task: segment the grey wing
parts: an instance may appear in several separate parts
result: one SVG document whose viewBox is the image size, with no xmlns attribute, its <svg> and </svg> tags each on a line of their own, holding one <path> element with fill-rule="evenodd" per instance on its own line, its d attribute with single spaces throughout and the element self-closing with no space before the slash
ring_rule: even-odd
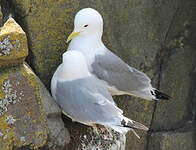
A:
<svg viewBox="0 0 196 150">
<path fill-rule="evenodd" d="M 136 96 L 140 96 L 140 91 L 144 90 L 145 89 L 152 88 L 150 81 L 151 83 L 151 81 L 147 75 L 141 72 L 136 69 L 131 67 L 123 61 L 117 56 L 108 50 L 104 55 L 99 55 L 95 56 L 95 59 L 93 63 L 92 64 L 92 73 L 96 75 L 98 78 L 103 80 L 107 82 L 110 86 L 114 86 L 117 90 L 122 91 L 129 93 L 129 92 L 136 95 Z M 146 94 L 152 94 L 147 92 L 148 93 L 143 93 L 144 95 Z M 152 98 L 151 95 L 150 96 L 150 98 Z"/>
<path fill-rule="evenodd" d="M 88 124 L 105 122 L 110 121 L 122 114 L 122 111 L 117 107 L 116 107 L 112 101 L 108 100 L 107 95 L 110 95 L 109 94 L 106 89 L 104 93 L 103 90 L 97 90 L 100 88 L 104 88 L 98 84 L 96 84 L 94 79 L 90 78 L 92 79 L 86 78 L 88 79 L 81 79 L 69 82 L 70 81 L 64 82 L 58 82 L 57 85 L 56 92 L 56 96 L 57 102 L 66 114 L 72 118 L 74 120 L 88 125 Z M 103 91 L 99 94 L 98 91 Z"/>
</svg>

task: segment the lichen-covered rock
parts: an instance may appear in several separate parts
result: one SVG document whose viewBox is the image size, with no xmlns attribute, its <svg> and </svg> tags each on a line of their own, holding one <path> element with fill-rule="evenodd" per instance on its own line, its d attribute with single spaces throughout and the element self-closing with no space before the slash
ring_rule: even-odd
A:
<svg viewBox="0 0 196 150">
<path fill-rule="evenodd" d="M 66 150 L 125 150 L 126 140 L 126 139 L 125 135 L 120 135 L 119 133 L 112 131 L 114 130 L 104 128 L 103 126 L 97 126 L 97 129 L 94 129 L 78 123 L 74 123 L 70 121 L 71 120 L 65 117 L 64 120 L 66 120 L 66 124 L 65 125 L 68 130 L 69 130 L 71 139 L 70 143 L 66 145 Z"/>
<path fill-rule="evenodd" d="M 29 64 L 33 66 L 35 72 L 40 78 L 45 85 L 50 86 L 50 80 L 57 66 L 60 62 L 61 57 L 62 53 L 66 51 L 66 39 L 69 33 L 71 32 L 73 23 L 73 14 L 75 13 L 78 6 L 78 0 L 59 0 L 54 2 L 53 0 L 42 1 L 34 0 L 12 0 L 16 8 L 17 14 L 21 14 L 21 20 L 19 20 L 20 24 L 24 30 L 27 34 L 29 43 L 29 48 L 32 52 L 29 56 L 28 60 Z"/>
<path fill-rule="evenodd" d="M 151 148 L 148 150 L 194 150 L 196 149 L 195 144 L 196 139 L 195 138 L 194 130 L 190 131 L 177 131 L 163 132 L 153 133 L 150 138 L 149 147 Z"/>
<path fill-rule="evenodd" d="M 64 127 L 61 117 L 60 111 L 52 100 L 47 91 L 36 76 L 26 64 L 22 64 L 11 68 L 1 69 L 0 74 L 0 122 L 1 120 L 0 129 L 0 144 L 1 150 L 10 150 L 20 148 L 25 146 L 31 149 L 35 149 L 44 147 L 44 150 L 47 148 L 50 149 L 57 149 L 65 145 L 65 143 L 69 141 L 69 136 L 67 132 Z"/>
<path fill-rule="evenodd" d="M 27 57 L 28 53 L 27 40 L 26 35 L 22 29 L 15 21 L 13 18 L 9 18 L 0 31 L 0 67 L 11 66 L 16 65 L 23 62 L 26 57 Z"/>
</svg>

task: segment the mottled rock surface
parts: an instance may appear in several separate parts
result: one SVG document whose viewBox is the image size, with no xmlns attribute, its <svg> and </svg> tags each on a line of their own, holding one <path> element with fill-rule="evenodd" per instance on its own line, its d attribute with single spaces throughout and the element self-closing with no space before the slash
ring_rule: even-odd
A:
<svg viewBox="0 0 196 150">
<path fill-rule="evenodd" d="M 78 6 L 78 0 L 59 0 L 54 2 L 53 0 L 42 1 L 38 0 L 13 0 L 13 3 L 16 8 L 18 20 L 21 26 L 22 26 L 28 37 L 29 48 L 31 52 L 28 59 L 28 62 L 32 67 L 37 75 L 39 76 L 43 83 L 49 87 L 51 78 L 57 66 L 60 62 L 61 56 L 66 49 L 67 44 L 66 43 L 66 39 L 69 33 L 72 29 L 73 19 L 73 14 L 75 13 Z"/>
<path fill-rule="evenodd" d="M 28 51 L 27 40 L 25 32 L 22 29 L 15 21 L 13 18 L 9 18 L 3 26 L 0 31 L 0 67 L 10 66 L 13 65 L 17 65 L 18 63 L 22 63 L 27 56 L 28 55 Z"/>
<path fill-rule="evenodd" d="M 52 104 L 52 99 L 46 89 L 27 65 L 23 64 L 16 67 L 8 68 L 4 69 L 0 71 L 0 118 L 1 122 L 0 129 L 1 134 L 0 143 L 2 150 L 13 149 L 13 147 L 18 148 L 23 146 L 27 146 L 32 149 L 35 149 L 39 147 L 61 146 L 65 145 L 65 140 L 69 141 L 69 136 L 65 129 L 62 121 L 60 118 L 60 111 L 56 105 Z"/>
<path fill-rule="evenodd" d="M 150 138 L 151 138 L 150 145 L 150 150 L 194 150 L 196 149 L 195 144 L 195 139 L 194 130 L 191 130 L 187 131 L 181 131 L 165 132 L 161 132 L 153 133 Z"/>
<path fill-rule="evenodd" d="M 160 89 L 167 91 L 167 93 L 173 97 L 171 101 L 168 102 L 158 103 L 155 111 L 154 116 L 152 127 L 155 130 L 163 130 L 165 129 L 170 130 L 183 127 L 186 121 L 191 120 L 196 107 L 193 106 L 193 95 L 195 87 L 194 83 L 195 81 L 195 74 L 194 72 L 196 64 L 195 57 L 196 59 L 196 47 L 194 43 L 196 42 L 196 9 L 196 1 L 185 1 L 176 2 L 176 11 L 173 15 L 173 19 L 169 28 L 168 27 L 168 31 L 164 46 L 161 52 L 162 62 L 161 66 L 160 83 Z"/>
<path fill-rule="evenodd" d="M 0 37 L 1 41 L 0 46 L 0 65 L 0 133 L 0 144 L 1 150 L 35 149 L 52 150 L 60 150 L 64 148 L 65 144 L 69 142 L 69 135 L 68 131 L 64 128 L 64 124 L 61 118 L 61 111 L 49 94 L 49 93 L 45 87 L 38 78 L 32 71 L 28 65 L 23 62 L 28 53 L 27 42 L 26 35 L 19 25 L 14 21 L 11 17 L 4 25 L 0 32 Z"/>
<path fill-rule="evenodd" d="M 118 134 L 120 133 L 115 132 L 110 129 L 106 129 L 102 126 L 97 126 L 97 128 L 96 130 L 90 127 L 77 123 L 72 123 L 71 120 L 65 117 L 64 116 L 64 120 L 66 120 L 66 122 L 65 126 L 69 129 L 70 135 L 71 140 L 69 144 L 66 145 L 66 150 L 70 150 L 74 149 L 79 150 L 125 150 L 125 145 L 126 137 L 123 135 Z"/>
</svg>

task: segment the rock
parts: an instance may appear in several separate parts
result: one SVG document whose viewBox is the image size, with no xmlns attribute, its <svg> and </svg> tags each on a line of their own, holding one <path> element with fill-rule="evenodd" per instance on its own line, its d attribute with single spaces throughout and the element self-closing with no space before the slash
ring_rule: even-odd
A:
<svg viewBox="0 0 196 150">
<path fill-rule="evenodd" d="M 193 44 L 196 42 L 194 37 L 196 36 L 195 32 L 196 28 L 196 22 L 192 19 L 196 17 L 195 13 L 196 9 L 196 1 L 190 1 L 188 2 L 184 0 L 177 5 L 180 11 L 176 12 L 173 18 L 173 23 L 168 30 L 168 35 L 165 43 L 165 47 L 162 53 L 162 58 L 163 62 L 161 68 L 160 89 L 172 96 L 172 98 L 170 101 L 160 102 L 157 105 L 154 117 L 152 126 L 153 130 L 171 130 L 182 127 L 186 121 L 192 118 L 192 111 L 190 110 L 196 109 L 192 105 L 193 94 L 194 84 L 194 78 L 195 76 L 193 71 L 196 65 L 195 59 L 196 57 L 195 45 Z"/>
<path fill-rule="evenodd" d="M 21 65 L 1 70 L 0 75 L 0 119 L 1 121 L 0 130 L 2 138 L 0 138 L 0 145 L 2 150 L 6 150 L 7 147 L 14 148 L 19 148 L 23 146 L 27 146 L 32 149 L 44 147 L 52 148 L 57 147 L 56 149 L 65 145 L 65 143 L 69 141 L 69 135 L 67 131 L 64 127 L 63 123 L 61 119 L 61 112 L 52 100 L 47 91 L 40 81 L 26 64 L 21 64 Z"/>
<path fill-rule="evenodd" d="M 148 127 L 150 127 L 150 123 L 152 116 L 154 103 L 152 102 L 143 100 L 138 98 L 134 98 L 127 96 L 122 96 L 118 97 L 115 97 L 115 99 L 118 104 L 118 106 L 120 106 L 124 112 L 125 116 L 126 116 L 147 126 Z M 147 140 L 146 142 L 147 136 L 147 132 L 143 131 L 140 131 L 136 130 L 141 139 L 138 139 L 132 132 L 128 132 L 126 136 L 127 137 L 126 144 L 126 150 L 133 150 L 131 149 L 138 150 L 144 150 L 146 146 Z"/>
<path fill-rule="evenodd" d="M 75 149 L 80 150 L 104 150 L 125 150 L 125 146 L 126 138 L 125 136 L 113 131 L 114 130 L 104 128 L 103 126 L 96 126 L 98 127 L 96 130 L 92 128 L 78 123 L 74 123 L 69 119 L 67 117 L 63 117 L 66 122 L 65 127 L 69 130 L 71 138 L 71 139 L 70 143 L 66 145 L 66 149 L 69 150 Z"/>
<path fill-rule="evenodd" d="M 177 48 L 170 51 L 174 51 L 173 52 L 169 57 L 167 64 L 163 65 L 164 69 L 162 73 L 161 85 L 161 89 L 165 89 L 172 97 L 171 101 L 166 101 L 158 104 L 155 112 L 153 124 L 152 128 L 155 130 L 161 130 L 165 129 L 169 130 L 178 128 L 182 126 L 183 126 L 184 122 L 188 120 L 192 117 L 190 116 L 192 115 L 190 110 L 194 108 L 191 106 L 193 93 L 191 93 L 192 86 L 193 80 L 193 76 L 192 72 L 195 66 L 195 62 L 196 54 L 195 49 L 190 47 L 191 46 L 185 46 L 182 48 Z"/>
<path fill-rule="evenodd" d="M 75 13 L 78 6 L 78 0 L 61 0 L 55 2 L 51 0 L 42 2 L 43 1 L 29 0 L 22 0 L 18 1 L 16 0 L 12 0 L 13 4 L 16 8 L 16 14 L 21 15 L 19 21 L 24 30 L 27 34 L 29 42 L 29 48 L 32 52 L 29 56 L 28 61 L 31 66 L 33 66 L 35 73 L 39 76 L 43 83 L 49 87 L 51 78 L 57 66 L 61 60 L 61 55 L 65 52 L 66 48 L 66 39 L 71 31 L 73 23 L 73 14 Z"/>
<path fill-rule="evenodd" d="M 41 98 L 43 104 L 44 110 L 47 118 L 47 122 L 49 130 L 49 148 L 56 150 L 60 149 L 64 149 L 64 146 L 70 142 L 70 136 L 68 131 L 64 126 L 64 124 L 61 117 L 61 110 L 57 105 L 54 100 L 50 95 L 46 88 L 45 87 L 39 79 L 39 78 L 36 79 L 41 83 L 37 85 L 41 86 L 39 87 L 40 91 L 40 96 L 41 94 L 42 100 Z"/>
<path fill-rule="evenodd" d="M 10 18 L 1 29 L 0 34 L 1 43 L 0 48 L 0 105 L 0 144 L 1 150 L 24 149 L 40 149 L 61 150 L 64 148 L 65 144 L 69 142 L 69 135 L 68 131 L 64 128 L 64 124 L 61 118 L 61 111 L 49 94 L 47 90 L 38 78 L 32 71 L 28 65 L 23 62 L 28 53 L 27 42 L 26 35 L 19 25 L 13 20 L 15 19 Z"/>
<path fill-rule="evenodd" d="M 7 20 L 7 21 L 1 29 L 0 32 L 0 67 L 11 66 L 16 65 L 23 62 L 26 57 L 27 57 L 28 53 L 27 40 L 26 35 L 22 29 L 15 21 L 13 18 L 11 18 Z"/>
<path fill-rule="evenodd" d="M 173 149 L 180 150 L 194 150 L 196 149 L 195 144 L 195 136 L 193 131 L 171 131 L 169 132 L 161 132 L 153 133 L 150 138 L 149 147 L 150 145 L 150 150 L 175 150 Z"/>
</svg>

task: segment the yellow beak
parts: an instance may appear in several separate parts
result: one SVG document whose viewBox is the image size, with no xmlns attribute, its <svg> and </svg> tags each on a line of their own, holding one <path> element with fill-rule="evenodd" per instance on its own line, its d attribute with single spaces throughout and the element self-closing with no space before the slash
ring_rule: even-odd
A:
<svg viewBox="0 0 196 150">
<path fill-rule="evenodd" d="M 70 41 L 75 37 L 79 35 L 80 32 L 72 32 L 68 37 L 66 42 L 68 43 Z"/>
</svg>

